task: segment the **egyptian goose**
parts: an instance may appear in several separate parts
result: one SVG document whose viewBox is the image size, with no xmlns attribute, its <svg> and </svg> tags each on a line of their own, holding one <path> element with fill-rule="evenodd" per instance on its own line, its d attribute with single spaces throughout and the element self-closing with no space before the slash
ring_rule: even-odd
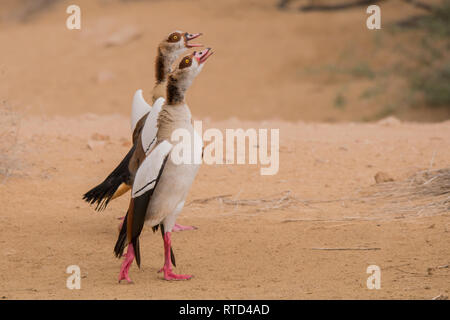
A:
<svg viewBox="0 0 450 320">
<path fill-rule="evenodd" d="M 142 132 L 144 124 L 149 120 L 154 122 L 147 127 L 151 128 L 156 126 L 156 120 L 159 112 L 164 102 L 164 93 L 161 89 L 166 86 L 167 77 L 175 60 L 184 52 L 190 48 L 202 46 L 201 44 L 194 44 L 189 42 L 197 38 L 203 34 L 199 33 L 193 34 L 185 32 L 177 31 L 173 32 L 159 44 L 155 64 L 155 75 L 156 81 L 152 93 L 153 107 L 146 103 L 142 95 L 142 90 L 138 90 L 135 94 L 133 100 L 131 118 L 131 126 L 133 145 L 131 149 L 120 163 L 108 176 L 103 182 L 84 194 L 83 199 L 90 204 L 96 204 L 95 210 L 99 211 L 105 209 L 109 201 L 122 195 L 130 189 L 133 182 L 134 173 L 136 172 L 139 161 L 151 145 L 143 146 L 136 142 L 141 134 L 152 134 L 156 136 L 156 129 L 150 129 L 146 132 Z M 192 227 L 179 226 L 183 229 L 191 229 Z M 153 138 L 147 137 L 151 142 Z"/>
<path fill-rule="evenodd" d="M 127 213 L 116 243 L 114 250 L 117 257 L 121 257 L 127 244 L 127 251 L 119 273 L 119 282 L 124 279 L 131 283 L 128 273 L 132 262 L 136 258 L 136 263 L 140 268 L 140 256 L 139 237 L 145 223 L 152 227 L 155 232 L 160 225 L 164 243 L 164 265 L 161 269 L 166 280 L 185 280 L 190 279 L 192 275 L 177 275 L 172 270 L 172 262 L 175 266 L 171 244 L 171 233 L 174 227 L 176 219 L 183 207 L 189 190 L 200 166 L 202 154 L 202 140 L 200 135 L 194 131 L 191 121 L 191 112 L 185 101 L 185 93 L 195 77 L 199 74 L 212 52 L 209 48 L 184 57 L 175 71 L 169 75 L 167 86 L 167 101 L 159 114 L 157 122 L 158 128 L 156 142 L 137 170 L 132 188 L 132 195 Z M 172 141 L 172 132 L 182 129 L 186 130 L 192 138 L 192 157 L 190 162 L 177 163 L 174 159 L 176 141 Z"/>
</svg>

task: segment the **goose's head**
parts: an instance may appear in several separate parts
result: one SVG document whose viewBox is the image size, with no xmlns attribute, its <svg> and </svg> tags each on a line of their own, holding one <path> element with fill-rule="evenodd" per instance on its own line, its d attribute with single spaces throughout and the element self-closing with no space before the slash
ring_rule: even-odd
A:
<svg viewBox="0 0 450 320">
<path fill-rule="evenodd" d="M 160 45 L 160 49 L 162 53 L 167 55 L 171 55 L 176 58 L 185 51 L 190 48 L 197 47 L 201 47 L 203 44 L 197 44 L 189 42 L 203 35 L 200 33 L 192 33 L 177 31 L 171 33 L 162 41 Z"/>
<path fill-rule="evenodd" d="M 213 53 L 212 48 L 207 48 L 201 51 L 195 51 L 189 55 L 184 57 L 180 62 L 174 76 L 178 78 L 195 78 L 201 71 L 206 61 Z"/>
<path fill-rule="evenodd" d="M 175 70 L 169 75 L 167 89 L 167 96 L 169 104 L 173 104 L 182 101 L 184 98 L 184 93 L 189 87 L 192 83 L 195 77 L 200 73 L 203 68 L 206 61 L 213 53 L 212 48 L 208 48 L 201 51 L 195 51 L 189 55 L 182 58 L 179 64 Z"/>
</svg>

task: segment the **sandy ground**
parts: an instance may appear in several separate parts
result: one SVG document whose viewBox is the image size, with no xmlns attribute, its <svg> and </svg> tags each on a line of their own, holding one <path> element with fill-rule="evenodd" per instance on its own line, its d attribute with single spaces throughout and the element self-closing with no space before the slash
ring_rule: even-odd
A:
<svg viewBox="0 0 450 320">
<path fill-rule="evenodd" d="M 341 201 L 310 206 L 298 203 L 277 210 L 276 205 L 231 206 L 219 201 L 195 202 L 186 206 L 179 219 L 180 223 L 196 225 L 199 229 L 175 234 L 173 241 L 178 263 L 177 271 L 196 275 L 191 281 L 171 283 L 163 280 L 156 272 L 163 263 L 161 236 L 146 229 L 142 237 L 142 268 L 131 267 L 134 285 L 116 284 L 120 262 L 114 257 L 112 251 L 117 235 L 117 218 L 123 215 L 127 206 L 128 196 L 113 202 L 105 212 L 97 213 L 81 200 L 81 194 L 101 180 L 128 149 L 128 122 L 126 117 L 86 115 L 74 118 L 57 117 L 45 119 L 34 117 L 23 120 L 16 155 L 19 160 L 17 170 L 1 187 L 0 200 L 3 206 L 1 218 L 1 234 L 0 295 L 5 299 L 81 298 L 102 299 L 149 299 L 226 298 L 249 299 L 275 299 L 354 298 L 358 299 L 413 298 L 429 299 L 440 294 L 448 296 L 450 268 L 436 268 L 449 264 L 450 221 L 448 212 L 440 215 L 404 215 L 386 210 L 374 215 L 367 205 Z M 279 199 L 287 191 L 301 200 L 328 200 L 348 197 L 374 184 L 374 175 L 381 170 L 398 180 L 408 177 L 411 173 L 428 168 L 432 159 L 433 169 L 448 166 L 450 138 L 450 123 L 434 124 L 316 124 L 273 122 L 266 123 L 226 121 L 207 123 L 206 127 L 229 128 L 263 127 L 280 129 L 280 172 L 273 176 L 260 176 L 258 166 L 242 165 L 203 165 L 190 193 L 188 202 L 229 194 L 235 199 Z M 82 273 L 82 290 L 66 289 L 66 267 L 74 264 L 80 266 Z M 366 267 L 377 264 L 382 270 L 382 290 L 366 289 Z M 320 251 L 311 248 L 381 248 L 367 251 Z M 93 144 L 98 134 L 108 137 Z"/>
<path fill-rule="evenodd" d="M 373 40 L 364 28 L 365 18 L 358 9 L 335 14 L 313 13 L 307 15 L 274 10 L 273 1 L 189 1 L 81 1 L 83 23 L 81 31 L 68 31 L 65 27 L 67 1 L 56 5 L 22 23 L 2 13 L 0 24 L 0 98 L 19 113 L 18 141 L 8 148 L 9 176 L 0 176 L 0 299 L 347 299 L 429 299 L 450 293 L 450 212 L 403 212 L 391 206 L 345 200 L 371 191 L 375 185 L 374 175 L 381 170 L 399 182 L 419 171 L 450 167 L 450 122 L 426 123 L 395 121 L 364 123 L 351 122 L 378 114 L 380 106 L 351 99 L 345 110 L 335 108 L 332 102 L 343 81 L 339 78 L 303 76 L 305 68 L 336 62 L 336 53 L 349 49 L 383 63 L 391 58 L 383 49 L 372 56 Z M 178 265 L 175 272 L 195 274 L 191 281 L 167 282 L 156 272 L 164 263 L 161 235 L 144 230 L 141 241 L 142 268 L 131 267 L 132 285 L 116 283 L 121 262 L 112 255 L 117 233 L 118 217 L 123 216 L 128 205 L 128 195 L 111 203 L 105 212 L 98 213 L 81 200 L 82 194 L 101 181 L 130 148 L 129 115 L 131 97 L 136 89 L 143 88 L 148 98 L 153 82 L 153 63 L 156 43 L 173 29 L 204 32 L 203 42 L 217 50 L 189 92 L 188 102 L 196 119 L 204 120 L 204 128 L 280 128 L 280 170 L 276 176 L 260 176 L 258 165 L 203 165 L 191 190 L 187 204 L 179 219 L 179 223 L 195 225 L 198 230 L 173 234 L 173 243 Z M 448 111 L 436 110 L 432 113 L 417 108 L 397 115 L 403 120 L 444 120 L 449 118 Z M 419 12 L 391 1 L 382 15 L 387 22 Z M 78 264 L 82 274 L 81 290 L 66 289 L 66 267 Z M 381 290 L 367 290 L 368 265 L 378 265 L 381 269 Z M 106 47 L 105 42 L 125 28 L 136 36 L 120 45 Z M 360 79 L 343 79 L 357 97 L 368 83 Z M 363 250 L 326 251 L 316 248 L 346 248 Z"/>
</svg>

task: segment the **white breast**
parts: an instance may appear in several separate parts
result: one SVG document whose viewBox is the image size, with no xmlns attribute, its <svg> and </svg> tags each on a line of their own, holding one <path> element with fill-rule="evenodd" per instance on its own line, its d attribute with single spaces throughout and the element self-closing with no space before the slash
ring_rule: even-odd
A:
<svg viewBox="0 0 450 320">
<path fill-rule="evenodd" d="M 173 227 L 172 222 L 175 223 L 176 217 L 182 209 L 185 200 L 198 171 L 201 162 L 189 164 L 176 164 L 170 160 L 170 154 L 169 159 L 166 164 L 154 192 L 148 207 L 146 216 L 147 222 L 152 226 L 159 224 L 164 220 L 165 227 L 169 230 Z M 194 157 L 201 159 L 202 151 L 202 140 L 199 134 L 194 131 L 191 124 L 185 129 L 189 129 L 193 136 L 192 142 L 196 138 L 194 153 Z"/>
</svg>

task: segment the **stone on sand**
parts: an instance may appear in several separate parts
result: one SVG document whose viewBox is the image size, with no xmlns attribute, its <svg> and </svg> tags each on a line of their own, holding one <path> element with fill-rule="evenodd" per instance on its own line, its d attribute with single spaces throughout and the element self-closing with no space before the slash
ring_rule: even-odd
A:
<svg viewBox="0 0 450 320">
<path fill-rule="evenodd" d="M 377 172 L 374 177 L 376 184 L 388 182 L 393 182 L 394 180 L 391 176 L 384 172 L 380 172 L 382 171 L 378 172 Z"/>
</svg>

